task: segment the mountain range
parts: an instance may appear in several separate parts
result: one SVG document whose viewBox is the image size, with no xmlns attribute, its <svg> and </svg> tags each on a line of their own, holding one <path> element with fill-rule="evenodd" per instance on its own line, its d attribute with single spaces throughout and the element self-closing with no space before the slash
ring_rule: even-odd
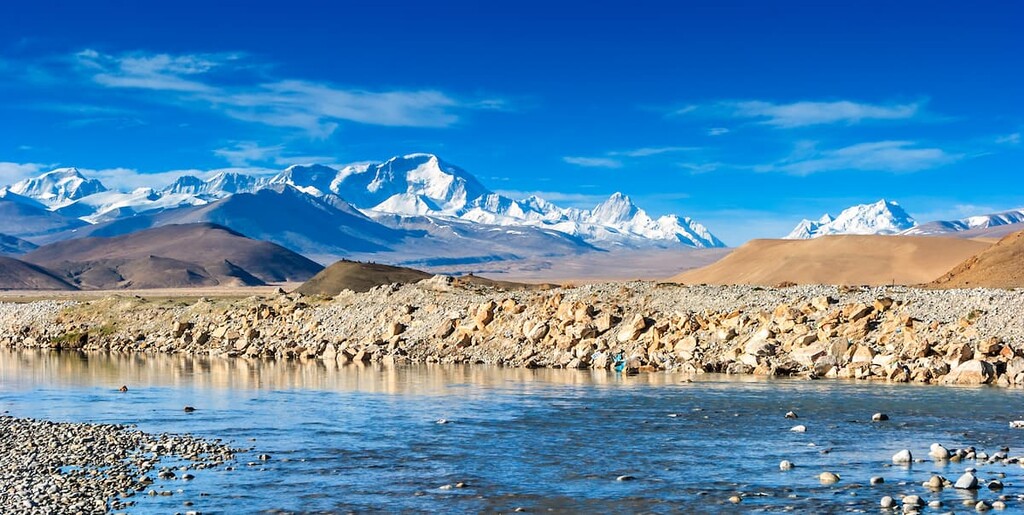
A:
<svg viewBox="0 0 1024 515">
<path fill-rule="evenodd" d="M 517 200 L 489 190 L 470 173 L 431 154 L 413 154 L 377 162 L 334 167 L 319 165 L 294 165 L 269 178 L 224 172 L 208 178 L 184 176 L 163 188 L 142 188 L 127 192 L 111 190 L 73 168 L 62 168 L 0 188 L 0 233 L 38 245 L 87 236 L 115 236 L 164 225 L 206 222 L 222 225 L 251 237 L 271 241 L 326 263 L 342 257 L 421 265 L 483 262 L 541 256 L 569 255 L 614 249 L 724 247 L 724 243 L 692 218 L 670 215 L 653 218 L 626 196 L 617 192 L 591 210 L 560 207 L 535 196 Z"/>
</svg>

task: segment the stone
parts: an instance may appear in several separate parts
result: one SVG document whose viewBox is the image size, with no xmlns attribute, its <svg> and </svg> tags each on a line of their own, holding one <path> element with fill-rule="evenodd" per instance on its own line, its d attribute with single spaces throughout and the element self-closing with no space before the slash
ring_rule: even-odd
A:
<svg viewBox="0 0 1024 515">
<path fill-rule="evenodd" d="M 792 411 L 788 411 L 785 415 L 786 420 L 787 419 L 797 419 L 798 415 L 794 412 Z"/>
<path fill-rule="evenodd" d="M 626 324 L 621 328 L 616 337 L 620 343 L 624 343 L 636 340 L 648 326 L 646 318 L 639 314 L 636 314 L 630 322 Z"/>
<path fill-rule="evenodd" d="M 788 460 L 782 460 L 779 465 L 780 470 L 785 471 L 792 470 L 790 469 L 794 468 L 794 464 Z"/>
<path fill-rule="evenodd" d="M 946 480 L 941 476 L 937 475 L 933 475 L 930 479 L 921 485 L 930 489 L 935 490 L 940 490 L 944 488 Z"/>
<path fill-rule="evenodd" d="M 994 378 L 995 370 L 991 363 L 981 360 L 973 359 L 962 363 L 950 372 L 945 381 L 949 383 L 964 385 L 976 385 L 987 384 Z"/>
<path fill-rule="evenodd" d="M 882 484 L 885 482 L 883 477 L 878 476 L 874 476 L 869 479 L 869 483 L 872 485 L 877 485 Z"/>
<path fill-rule="evenodd" d="M 796 425 L 798 426 L 794 426 L 789 430 L 792 432 L 804 433 L 807 429 L 806 426 L 802 425 Z"/>
<path fill-rule="evenodd" d="M 992 505 L 986 501 L 982 500 L 977 502 L 975 506 L 975 510 L 979 512 L 989 511 L 992 507 Z"/>
<path fill-rule="evenodd" d="M 963 474 L 954 484 L 955 489 L 960 489 L 973 490 L 978 489 L 978 479 L 972 472 L 968 471 Z"/>
<path fill-rule="evenodd" d="M 404 333 L 406 329 L 405 325 L 399 322 L 393 322 L 389 323 L 385 332 L 385 338 L 389 339 Z"/>
<path fill-rule="evenodd" d="M 739 496 L 734 495 L 729 498 L 729 501 L 732 503 L 737 504 L 741 502 L 741 497 Z"/>
<path fill-rule="evenodd" d="M 872 421 L 878 422 L 881 421 L 888 421 L 890 417 L 886 414 L 882 413 L 875 413 L 872 417 Z"/>
<path fill-rule="evenodd" d="M 945 461 L 949 460 L 951 455 L 949 450 L 945 448 L 945 447 L 938 443 L 933 443 L 930 448 L 929 455 L 931 457 L 938 461 Z"/>
<path fill-rule="evenodd" d="M 823 484 L 833 484 L 838 482 L 841 478 L 840 476 L 832 472 L 822 472 L 819 476 L 819 481 Z"/>
<path fill-rule="evenodd" d="M 635 479 L 635 477 L 631 475 L 621 475 L 616 478 L 617 481 L 631 481 Z"/>
<path fill-rule="evenodd" d="M 909 450 L 905 449 L 895 453 L 892 457 L 892 463 L 897 464 L 908 464 L 913 462 L 912 454 Z"/>
<path fill-rule="evenodd" d="M 925 502 L 917 495 L 907 495 L 902 498 L 902 503 L 905 509 L 907 506 L 914 507 L 921 507 L 925 505 Z"/>
<path fill-rule="evenodd" d="M 895 503 L 894 499 L 890 496 L 885 496 L 881 498 L 881 499 L 879 504 L 881 508 L 885 509 L 889 509 L 893 507 Z"/>
</svg>

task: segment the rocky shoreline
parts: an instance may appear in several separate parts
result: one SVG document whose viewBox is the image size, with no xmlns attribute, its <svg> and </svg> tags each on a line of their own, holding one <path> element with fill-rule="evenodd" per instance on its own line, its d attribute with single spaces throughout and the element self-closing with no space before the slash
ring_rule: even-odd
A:
<svg viewBox="0 0 1024 515">
<path fill-rule="evenodd" d="M 17 513 L 107 513 L 113 510 L 124 510 L 136 505 L 131 498 L 138 495 L 173 495 L 172 491 L 159 484 L 175 480 L 190 480 L 198 470 L 222 466 L 234 460 L 237 450 L 222 443 L 184 435 L 145 433 L 124 425 L 79 423 L 62 423 L 2 415 L 0 419 L 0 494 L 0 506 Z"/>
<path fill-rule="evenodd" d="M 486 287 L 453 285 L 448 277 L 438 276 L 416 284 L 380 286 L 366 293 L 343 292 L 332 298 L 281 293 L 238 300 L 152 301 L 128 294 L 89 302 L 44 301 L 22 304 L 0 303 L 0 347 L 123 352 L 206 354 L 233 357 L 312 360 L 340 363 L 481 363 L 515 367 L 623 369 L 627 372 L 673 371 L 863 379 L 901 382 L 1024 386 L 1024 290 L 934 290 L 899 287 L 796 286 L 783 288 L 690 286 L 644 282 L 601 284 L 543 291 L 507 291 Z"/>
</svg>

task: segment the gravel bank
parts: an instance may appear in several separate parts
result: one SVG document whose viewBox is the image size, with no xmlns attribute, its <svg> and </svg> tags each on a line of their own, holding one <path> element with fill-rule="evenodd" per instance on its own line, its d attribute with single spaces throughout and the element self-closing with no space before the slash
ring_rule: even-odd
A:
<svg viewBox="0 0 1024 515">
<path fill-rule="evenodd" d="M 5 512 L 44 514 L 104 513 L 114 510 L 125 510 L 136 504 L 130 497 L 141 495 L 165 482 L 192 478 L 196 471 L 222 465 L 233 460 L 237 451 L 224 444 L 184 435 L 149 434 L 122 425 L 54 422 L 6 416 L 0 416 L 0 504 Z M 161 466 L 162 462 L 174 462 L 176 467 Z"/>
</svg>

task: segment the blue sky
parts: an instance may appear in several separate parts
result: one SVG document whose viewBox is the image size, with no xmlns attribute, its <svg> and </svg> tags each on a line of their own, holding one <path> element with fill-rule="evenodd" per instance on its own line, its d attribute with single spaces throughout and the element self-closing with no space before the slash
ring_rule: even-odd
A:
<svg viewBox="0 0 1024 515">
<path fill-rule="evenodd" d="M 0 183 L 60 164 L 91 170 L 106 182 L 118 186 L 162 185 L 185 170 L 243 169 L 276 170 L 297 162 L 346 163 L 430 151 L 472 172 L 493 189 L 514 194 L 536 193 L 563 205 L 590 206 L 614 191 L 625 191 L 652 214 L 676 213 L 696 217 L 730 245 L 750 238 L 783 236 L 802 218 L 885 197 L 901 202 L 920 222 L 1023 206 L 1024 120 L 1024 3 L 1018 2 L 802 2 L 542 2 L 291 2 L 285 5 L 255 2 L 5 2 L 0 12 Z"/>
</svg>

